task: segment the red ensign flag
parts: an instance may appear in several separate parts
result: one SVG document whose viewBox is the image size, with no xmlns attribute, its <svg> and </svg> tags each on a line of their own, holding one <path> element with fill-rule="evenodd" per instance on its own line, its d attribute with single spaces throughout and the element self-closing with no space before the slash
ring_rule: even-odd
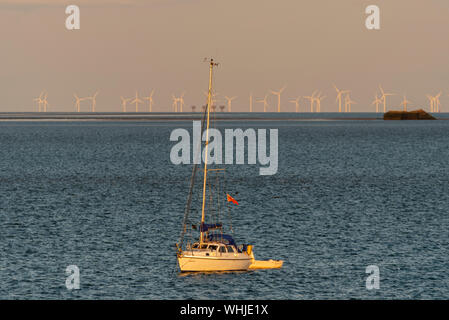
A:
<svg viewBox="0 0 449 320">
<path fill-rule="evenodd" d="M 229 202 L 233 202 L 235 204 L 239 205 L 237 201 L 232 197 L 228 194 L 227 195 L 227 201 Z"/>
</svg>

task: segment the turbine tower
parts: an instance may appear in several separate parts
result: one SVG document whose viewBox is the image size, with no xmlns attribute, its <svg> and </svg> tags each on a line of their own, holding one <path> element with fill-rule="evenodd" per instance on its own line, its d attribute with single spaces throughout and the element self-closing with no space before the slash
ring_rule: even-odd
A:
<svg viewBox="0 0 449 320">
<path fill-rule="evenodd" d="M 440 110 L 440 103 L 439 99 L 441 95 L 441 92 L 440 92 L 435 96 L 427 95 L 428 98 L 430 102 L 430 112 L 439 112 Z"/>
<path fill-rule="evenodd" d="M 252 93 L 250 93 L 249 100 L 249 111 L 250 113 L 253 112 L 253 98 Z"/>
<path fill-rule="evenodd" d="M 178 104 L 179 98 L 176 98 L 172 93 L 173 105 L 172 103 L 173 110 L 174 112 L 178 112 Z"/>
<path fill-rule="evenodd" d="M 350 93 L 350 91 L 348 90 L 340 90 L 333 84 L 334 87 L 337 93 L 336 101 L 338 101 L 338 107 L 339 105 L 338 112 L 342 112 L 342 107 L 341 109 L 342 101 L 342 95 L 346 93 Z"/>
<path fill-rule="evenodd" d="M 321 96 L 321 92 L 320 92 L 317 97 L 314 98 L 317 106 L 316 110 L 317 112 L 321 112 L 321 100 L 325 98 L 327 96 Z"/>
<path fill-rule="evenodd" d="M 98 91 L 91 97 L 87 97 L 83 99 L 88 100 L 88 99 L 92 100 L 92 112 L 95 112 L 96 102 L 96 97 L 98 93 Z"/>
<path fill-rule="evenodd" d="M 126 112 L 127 102 L 131 100 L 131 98 L 129 98 L 127 99 L 122 96 L 119 98 L 121 98 L 122 104 L 122 111 L 125 112 Z"/>
<path fill-rule="evenodd" d="M 310 112 L 313 112 L 313 108 L 315 100 L 315 97 L 316 91 L 314 91 L 311 96 L 304 96 L 304 98 L 309 99 L 310 103 Z"/>
<path fill-rule="evenodd" d="M 184 99 L 183 99 L 185 92 L 183 92 L 178 100 L 180 103 L 180 112 L 183 112 Z"/>
<path fill-rule="evenodd" d="M 152 111 L 153 98 L 152 98 L 154 93 L 154 89 L 153 89 L 148 97 L 143 97 L 144 100 L 148 100 L 149 102 L 149 112 L 153 112 Z"/>
<path fill-rule="evenodd" d="M 278 111 L 279 113 L 281 109 L 280 98 L 281 93 L 284 91 L 285 87 L 285 86 L 278 91 L 271 91 L 272 94 L 277 96 L 278 98 Z"/>
<path fill-rule="evenodd" d="M 440 101 L 439 99 L 442 93 L 443 92 L 439 92 L 434 98 L 435 104 L 435 112 L 439 113 L 440 112 L 440 108 L 441 106 Z"/>
<path fill-rule="evenodd" d="M 263 104 L 263 109 L 264 111 L 262 112 L 266 112 L 268 105 L 267 101 L 268 95 L 265 95 L 264 99 L 255 101 L 258 102 L 262 102 Z"/>
<path fill-rule="evenodd" d="M 80 102 L 86 99 L 84 98 L 79 98 L 75 93 L 74 96 L 76 100 L 75 105 L 75 109 L 76 107 L 78 114 L 80 111 Z"/>
<path fill-rule="evenodd" d="M 136 91 L 135 99 L 130 102 L 132 104 L 134 104 L 135 102 L 136 107 L 135 111 L 137 114 L 138 110 L 138 107 L 139 103 L 143 103 L 143 101 L 142 100 L 138 98 L 138 92 Z"/>
<path fill-rule="evenodd" d="M 80 112 L 81 106 L 81 100 L 76 94 L 75 92 L 73 95 L 75 98 L 75 107 L 77 112 Z"/>
<path fill-rule="evenodd" d="M 290 100 L 291 103 L 295 103 L 296 109 L 295 108 L 296 112 L 299 112 L 299 101 L 301 97 L 300 95 L 299 97 L 298 97 L 295 99 Z"/>
<path fill-rule="evenodd" d="M 375 96 L 375 100 L 371 103 L 376 105 L 376 113 L 380 112 L 379 111 L 379 104 L 383 102 L 382 101 L 380 98 L 379 99 L 377 93 Z"/>
<path fill-rule="evenodd" d="M 44 92 L 43 91 L 43 96 L 41 100 L 40 98 L 40 103 L 42 103 L 43 107 L 43 112 L 47 112 L 47 108 L 49 105 L 47 99 L 48 93 Z"/>
<path fill-rule="evenodd" d="M 351 106 L 352 104 L 356 104 L 356 102 L 351 99 L 348 93 L 345 98 L 345 112 L 351 112 Z"/>
<path fill-rule="evenodd" d="M 403 97 L 403 100 L 401 104 L 400 105 L 400 106 L 404 106 L 404 110 L 402 111 L 407 111 L 407 105 L 411 102 L 407 100 L 405 94 Z"/>
<path fill-rule="evenodd" d="M 232 97 L 225 96 L 226 101 L 227 99 L 228 112 L 232 112 L 232 101 L 236 98 L 237 98 L 236 96 Z"/>
<path fill-rule="evenodd" d="M 211 105 L 215 105 L 217 102 L 216 96 L 219 94 L 217 92 L 213 92 L 212 94 L 211 101 Z M 203 92 L 203 93 L 207 98 L 208 96 L 208 92 Z"/>
<path fill-rule="evenodd" d="M 43 102 L 42 98 L 44 93 L 43 91 L 42 91 L 39 96 L 40 97 L 38 97 L 32 100 L 38 102 L 38 112 L 41 112 L 41 106 Z"/>
<path fill-rule="evenodd" d="M 392 96 L 395 94 L 389 93 L 385 93 L 381 86 L 379 85 L 380 90 L 382 94 L 381 99 L 383 100 L 384 112 L 385 114 L 386 112 L 386 97 L 388 96 Z"/>
</svg>

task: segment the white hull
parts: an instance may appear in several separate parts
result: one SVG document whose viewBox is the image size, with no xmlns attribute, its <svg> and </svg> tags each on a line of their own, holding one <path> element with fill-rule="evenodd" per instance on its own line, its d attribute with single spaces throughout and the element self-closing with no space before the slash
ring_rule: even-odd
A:
<svg viewBox="0 0 449 320">
<path fill-rule="evenodd" d="M 241 253 L 236 256 L 228 257 L 210 257 L 202 256 L 182 255 L 178 256 L 178 260 L 179 266 L 182 272 L 201 272 L 224 271 L 235 271 L 248 270 L 252 262 L 250 257 L 246 253 Z"/>
</svg>

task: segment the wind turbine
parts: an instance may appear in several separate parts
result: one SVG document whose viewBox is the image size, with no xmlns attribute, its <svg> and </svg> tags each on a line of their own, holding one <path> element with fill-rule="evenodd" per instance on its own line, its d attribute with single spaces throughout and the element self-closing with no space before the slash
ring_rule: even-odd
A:
<svg viewBox="0 0 449 320">
<path fill-rule="evenodd" d="M 122 108 L 123 112 L 126 112 L 126 108 L 127 104 L 128 101 L 132 99 L 130 98 L 127 99 L 121 96 L 120 99 L 121 97 L 122 104 Z"/>
<path fill-rule="evenodd" d="M 98 91 L 91 97 L 87 97 L 83 99 L 86 100 L 91 99 L 92 101 L 92 112 L 95 112 L 96 102 L 96 97 L 98 93 Z"/>
<path fill-rule="evenodd" d="M 153 112 L 152 111 L 153 98 L 152 98 L 154 93 L 154 89 L 153 89 L 148 97 L 143 97 L 144 100 L 148 100 L 149 102 L 149 112 Z"/>
<path fill-rule="evenodd" d="M 327 96 L 321 96 L 321 92 L 320 92 L 317 97 L 314 98 L 317 105 L 317 112 L 321 112 L 321 100 L 325 98 Z"/>
<path fill-rule="evenodd" d="M 375 104 L 376 106 L 376 113 L 380 112 L 379 111 L 379 104 L 382 103 L 382 100 L 378 98 L 378 96 L 376 93 L 375 98 L 375 99 L 372 104 Z"/>
<path fill-rule="evenodd" d="M 296 108 L 296 112 L 299 112 L 299 101 L 301 97 L 300 95 L 299 97 L 298 97 L 295 99 L 290 100 L 291 103 L 295 103 Z"/>
<path fill-rule="evenodd" d="M 440 108 L 440 104 L 439 97 L 441 96 L 441 92 L 439 92 L 436 96 L 426 95 L 429 100 L 430 104 L 430 112 L 439 112 Z"/>
<path fill-rule="evenodd" d="M 316 91 L 314 91 L 311 96 L 305 96 L 303 97 L 310 100 L 310 112 L 313 112 L 313 108 L 315 100 L 315 97 Z"/>
<path fill-rule="evenodd" d="M 217 92 L 213 92 L 212 94 L 211 101 L 211 105 L 215 105 L 217 101 L 216 96 L 217 95 L 219 94 Z M 207 92 L 203 92 L 203 94 L 207 97 L 208 97 L 208 93 Z"/>
<path fill-rule="evenodd" d="M 40 97 L 38 97 L 32 100 L 38 102 L 38 112 L 41 112 L 41 106 L 43 102 L 42 97 L 44 93 L 43 91 L 42 91 L 39 96 Z"/>
<path fill-rule="evenodd" d="M 271 89 L 271 92 L 272 94 L 277 96 L 278 98 L 278 111 L 279 113 L 281 108 L 280 101 L 280 96 L 283 91 L 284 91 L 285 87 L 285 86 L 278 91 L 272 91 Z"/>
<path fill-rule="evenodd" d="M 407 105 L 411 102 L 407 100 L 405 94 L 403 97 L 403 100 L 401 104 L 400 105 L 400 106 L 404 106 L 404 111 L 407 111 Z"/>
<path fill-rule="evenodd" d="M 184 91 L 181 96 L 178 99 L 173 93 L 172 95 L 173 103 L 172 105 L 174 112 L 178 112 L 178 101 L 180 104 L 179 112 L 181 112 L 183 111 L 184 100 L 183 97 L 185 93 Z"/>
<path fill-rule="evenodd" d="M 253 98 L 252 93 L 250 93 L 249 100 L 249 112 L 251 113 L 253 109 Z"/>
<path fill-rule="evenodd" d="M 46 93 L 44 99 L 44 103 L 43 101 L 44 105 L 44 112 L 47 112 L 47 107 L 48 107 L 50 106 L 47 100 L 48 93 Z M 439 104 L 439 101 L 438 102 Z"/>
<path fill-rule="evenodd" d="M 349 93 L 351 92 L 348 90 L 339 90 L 335 85 L 334 83 L 333 85 L 337 93 L 336 101 L 338 101 L 339 105 L 339 107 L 338 112 L 342 112 L 341 104 L 342 102 L 342 94 Z"/>
<path fill-rule="evenodd" d="M 264 99 L 255 101 L 258 102 L 262 102 L 263 104 L 264 112 L 266 112 L 268 104 L 267 101 L 268 95 L 265 95 Z"/>
<path fill-rule="evenodd" d="M 180 112 L 183 112 L 184 99 L 183 98 L 185 93 L 184 91 L 178 100 L 180 103 Z"/>
<path fill-rule="evenodd" d="M 384 109 L 384 113 L 386 113 L 386 97 L 388 96 L 392 96 L 395 94 L 389 93 L 385 93 L 381 86 L 379 85 L 380 90 L 382 94 L 381 98 L 383 101 Z"/>
<path fill-rule="evenodd" d="M 345 98 L 345 112 L 351 112 L 351 104 L 356 104 L 356 102 L 351 99 L 348 93 Z"/>
<path fill-rule="evenodd" d="M 440 101 L 439 99 L 442 93 L 443 92 L 439 92 L 434 98 L 435 104 L 435 112 L 438 112 L 439 114 L 440 110 L 440 105 L 441 107 Z"/>
<path fill-rule="evenodd" d="M 136 91 L 135 99 L 130 102 L 132 104 L 134 104 L 135 102 L 136 106 L 136 114 L 138 111 L 138 107 L 139 103 L 143 103 L 143 101 L 142 100 L 138 98 L 138 92 Z"/>
<path fill-rule="evenodd" d="M 232 101 L 236 98 L 237 98 L 236 96 L 232 97 L 225 96 L 225 98 L 227 101 L 228 108 L 228 112 L 232 112 Z"/>
<path fill-rule="evenodd" d="M 173 110 L 174 112 L 178 112 L 178 104 L 179 98 L 176 98 L 172 93 L 173 105 L 172 103 Z"/>
<path fill-rule="evenodd" d="M 40 99 L 40 103 L 44 104 L 43 105 L 43 112 L 47 112 L 47 108 L 49 105 L 47 99 L 48 93 L 44 92 L 46 93 L 43 92 L 43 94 L 44 94 L 42 99 Z"/>
<path fill-rule="evenodd" d="M 80 102 L 83 100 L 85 100 L 80 98 L 75 94 L 74 93 L 75 100 L 76 98 L 75 106 L 77 110 L 77 112 L 80 112 Z"/>
</svg>

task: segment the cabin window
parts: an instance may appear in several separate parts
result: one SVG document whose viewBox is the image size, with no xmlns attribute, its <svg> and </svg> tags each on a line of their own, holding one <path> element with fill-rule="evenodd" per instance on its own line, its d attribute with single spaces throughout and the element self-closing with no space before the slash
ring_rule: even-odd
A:
<svg viewBox="0 0 449 320">
<path fill-rule="evenodd" d="M 200 248 L 201 249 L 206 249 L 208 245 L 206 244 L 202 244 Z"/>
<path fill-rule="evenodd" d="M 209 249 L 212 251 L 216 251 L 218 246 L 216 245 L 209 245 Z"/>
<path fill-rule="evenodd" d="M 224 253 L 228 252 L 226 251 L 226 247 L 224 246 L 220 246 L 219 248 L 219 252 Z"/>
<path fill-rule="evenodd" d="M 194 243 L 196 244 L 193 244 L 192 248 L 194 249 L 198 248 L 198 243 Z"/>
<path fill-rule="evenodd" d="M 229 253 L 233 253 L 234 252 L 234 248 L 231 246 L 227 246 L 228 251 Z"/>
</svg>

